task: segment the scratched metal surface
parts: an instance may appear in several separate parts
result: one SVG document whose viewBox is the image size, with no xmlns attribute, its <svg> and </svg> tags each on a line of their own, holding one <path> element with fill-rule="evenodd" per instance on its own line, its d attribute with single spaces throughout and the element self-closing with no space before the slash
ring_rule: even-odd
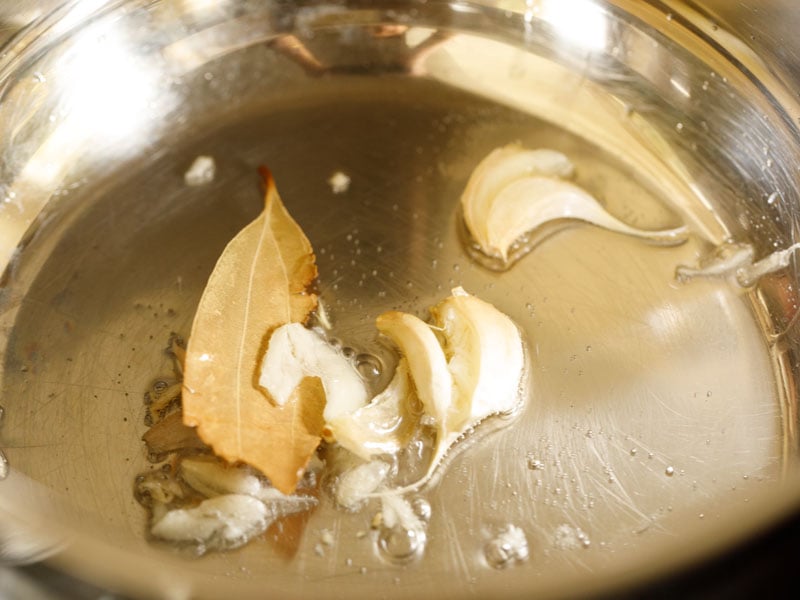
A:
<svg viewBox="0 0 800 600">
<path fill-rule="evenodd" d="M 775 219 L 793 199 L 784 163 L 795 151 L 778 113 L 753 95 L 752 83 L 709 54 L 715 70 L 633 18 L 617 12 L 594 12 L 607 54 L 589 60 L 577 40 L 558 37 L 558 13 L 453 8 L 432 2 L 414 12 L 301 10 L 284 22 L 245 3 L 237 19 L 223 9 L 190 12 L 192 35 L 163 33 L 153 51 L 161 71 L 149 71 L 149 53 L 131 59 L 116 91 L 92 87 L 112 109 L 99 116 L 71 105 L 37 146 L 23 146 L 14 186 L 47 206 L 4 281 L 2 403 L 6 411 L 0 439 L 12 468 L 0 486 L 0 502 L 21 521 L 40 519 L 60 543 L 50 560 L 94 581 L 133 592 L 201 596 L 234 586 L 242 597 L 270 589 L 282 595 L 399 596 L 416 591 L 454 597 L 484 591 L 567 593 L 678 561 L 676 546 L 699 549 L 728 535 L 732 520 L 756 526 L 794 454 L 792 381 L 793 271 L 774 274 L 751 294 L 714 280 L 675 284 L 674 268 L 695 261 L 728 236 L 753 242 L 760 256 L 791 241 L 791 222 Z M 377 507 L 350 516 L 325 501 L 309 520 L 294 558 L 286 559 L 267 538 L 236 552 L 187 561 L 145 540 L 144 510 L 133 500 L 133 478 L 148 466 L 143 450 L 143 390 L 170 366 L 161 352 L 171 331 L 188 334 L 197 301 L 214 262 L 228 240 L 258 212 L 261 198 L 255 168 L 269 163 L 285 200 L 318 252 L 321 296 L 331 311 L 335 335 L 362 350 L 385 354 L 372 325 L 375 315 L 393 307 L 420 313 L 458 284 L 507 312 L 526 332 L 532 362 L 530 398 L 522 415 L 508 429 L 479 432 L 453 455 L 437 484 L 422 493 L 434 510 L 425 557 L 406 566 L 387 564 L 377 554 L 369 523 Z M 490 273 L 469 260 L 458 239 L 457 198 L 473 166 L 488 150 L 513 140 L 563 150 L 577 163 L 577 180 L 631 224 L 654 229 L 688 221 L 695 234 L 685 246 L 664 249 L 582 226 L 555 234 L 506 274 Z M 81 64 L 82 53 L 56 47 L 5 93 L 5 108 L 34 120 L 52 98 L 33 108 L 15 104 L 60 81 L 55 65 Z M 508 522 L 525 530 L 531 559 L 505 572 L 488 568 L 481 552 L 493 529 Z M 218 177 L 207 187 L 187 188 L 182 174 L 198 153 L 216 157 Z M 106 142 L 78 156 L 59 132 L 92 123 L 86 139 Z M 748 140 L 758 157 L 730 146 L 713 155 L 703 145 L 736 138 L 750 114 Z M 125 16 L 142 31 L 175 17 L 153 6 Z M 290 27 L 299 36 L 290 45 L 263 44 L 273 27 Z M 347 193 L 333 194 L 326 179 L 339 169 L 352 178 Z M 559 533 L 584 531 L 591 544 L 565 544 Z M 317 552 L 323 529 L 332 531 L 336 543 Z M 95 34 L 113 32 L 115 20 L 100 20 Z M 156 88 L 139 97 L 126 81 Z M 767 206 L 766 198 L 778 188 L 784 202 Z M 55 155 L 74 162 L 45 168 Z M 86 34 L 74 43 L 106 43 Z M 108 68 L 94 53 L 92 67 Z"/>
</svg>

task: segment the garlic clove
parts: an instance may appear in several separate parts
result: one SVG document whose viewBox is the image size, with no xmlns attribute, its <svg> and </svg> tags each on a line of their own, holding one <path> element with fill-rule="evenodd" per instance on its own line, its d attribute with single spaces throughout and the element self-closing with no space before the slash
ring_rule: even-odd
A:
<svg viewBox="0 0 800 600">
<path fill-rule="evenodd" d="M 254 536 L 264 531 L 274 518 L 264 503 L 248 495 L 228 494 L 205 500 L 195 507 L 169 510 L 151 528 L 152 535 L 158 538 L 179 543 L 193 543 L 204 549 L 231 549 L 241 546 Z"/>
<path fill-rule="evenodd" d="M 448 367 L 456 390 L 453 396 L 455 400 L 448 414 L 447 430 L 451 432 L 461 432 L 491 415 L 514 412 L 520 402 L 519 388 L 524 368 L 523 343 L 518 329 L 511 319 L 490 304 L 470 294 L 459 287 L 452 290 L 452 295 L 431 310 L 437 324 L 442 328 L 446 355 L 450 356 Z"/>
<path fill-rule="evenodd" d="M 425 474 L 414 483 L 387 492 L 401 494 L 418 489 L 431 480 L 436 469 L 455 442 L 489 416 L 513 412 L 521 404 L 524 369 L 524 347 L 519 331 L 511 319 L 490 304 L 482 301 L 460 288 L 455 288 L 451 295 L 431 310 L 436 328 L 442 330 L 444 349 L 429 327 L 416 317 L 403 313 L 386 313 L 378 318 L 380 328 L 395 341 L 411 366 L 411 376 L 423 404 L 424 411 L 433 418 L 436 426 L 436 440 L 432 458 Z M 393 320 L 392 328 L 387 328 L 384 319 L 388 315 Z M 414 369 L 414 359 L 422 362 L 424 368 Z M 431 385 L 432 381 L 448 382 L 446 386 Z M 420 390 L 425 390 L 429 395 L 427 403 Z"/>
<path fill-rule="evenodd" d="M 526 233 L 533 232 L 550 223 L 563 220 L 583 221 L 612 231 L 640 238 L 657 244 L 674 244 L 684 242 L 688 233 L 685 227 L 654 231 L 635 228 L 615 218 L 602 207 L 595 198 L 576 185 L 561 180 L 544 177 L 525 177 L 511 183 L 498 193 L 486 220 L 487 233 L 486 244 L 483 249 L 487 254 L 507 261 L 511 246 Z"/>
<path fill-rule="evenodd" d="M 557 177 L 570 177 L 573 172 L 573 165 L 566 156 L 557 151 L 546 149 L 528 150 L 517 144 L 511 144 L 494 150 L 476 167 L 469 179 L 461 200 L 464 219 L 470 233 L 483 248 L 487 242 L 486 215 L 490 212 L 498 193 L 510 183 L 522 177 L 534 175 L 541 175 Z"/>
<path fill-rule="evenodd" d="M 589 194 L 579 187 L 563 180 L 572 175 L 573 165 L 565 155 L 552 150 L 526 150 L 516 143 L 496 149 L 480 162 L 472 174 L 461 197 L 461 206 L 465 226 L 487 261 L 477 257 L 488 268 L 503 270 L 531 250 L 538 239 L 526 239 L 524 245 L 518 246 L 524 237 L 537 232 L 548 223 L 569 221 L 581 221 L 659 244 L 675 244 L 683 242 L 688 236 L 688 229 L 682 227 L 661 231 L 642 230 L 625 224 L 611 215 Z"/>
<path fill-rule="evenodd" d="M 366 461 L 375 455 L 396 453 L 406 446 L 414 432 L 419 414 L 418 402 L 410 380 L 407 359 L 403 358 L 399 362 L 392 379 L 385 389 L 368 404 L 349 415 L 342 415 L 327 423 L 326 437 L 333 438 L 342 446 Z"/>
<path fill-rule="evenodd" d="M 447 360 L 437 337 L 425 322 L 413 315 L 396 311 L 389 311 L 378 316 L 376 323 L 378 330 L 388 337 L 396 344 L 407 361 L 417 395 L 422 403 L 425 413 L 431 417 L 437 425 L 444 425 L 452 402 L 453 386 L 452 378 L 447 368 Z"/>
<path fill-rule="evenodd" d="M 259 385 L 268 392 L 274 401 L 281 406 L 285 405 L 294 390 L 305 377 L 318 377 L 321 381 L 327 397 L 323 417 L 328 422 L 339 416 L 353 413 L 368 402 L 368 394 L 365 384 L 350 361 L 325 341 L 320 335 L 298 323 L 289 323 L 277 328 L 272 334 L 260 369 Z"/>
</svg>

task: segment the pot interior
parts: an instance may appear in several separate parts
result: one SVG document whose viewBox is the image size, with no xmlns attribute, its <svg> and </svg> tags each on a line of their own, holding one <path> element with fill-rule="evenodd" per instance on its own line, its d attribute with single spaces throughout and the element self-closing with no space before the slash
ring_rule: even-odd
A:
<svg viewBox="0 0 800 600">
<path fill-rule="evenodd" d="M 16 559 L 42 557 L 95 581 L 134 593 L 211 596 L 224 589 L 247 595 L 333 595 L 392 597 L 437 589 L 448 576 L 448 594 L 597 591 L 695 560 L 779 517 L 795 500 L 795 264 L 790 254 L 746 288 L 729 276 L 676 279 L 676 267 L 704 262 L 727 243 L 748 244 L 758 261 L 793 244 L 797 201 L 791 173 L 797 158 L 797 133 L 778 94 L 701 35 L 686 16 L 664 14 L 650 4 L 582 2 L 577 20 L 558 3 L 349 3 L 152 3 L 131 1 L 108 6 L 90 18 L 71 8 L 18 37 L 19 56 L 2 64 L 0 216 L 7 267 L 2 289 L 2 448 L 11 471 L 0 484 L 0 504 L 28 539 Z M 319 290 L 341 343 L 382 359 L 387 382 L 395 356 L 376 334 L 374 317 L 390 308 L 421 314 L 458 285 L 492 303 L 514 319 L 526 334 L 531 364 L 531 393 L 522 415 L 506 429 L 478 431 L 456 449 L 435 484 L 419 493 L 432 506 L 427 547 L 421 559 L 400 566 L 381 553 L 371 524 L 377 505 L 352 514 L 337 509 L 327 494 L 288 550 L 278 531 L 233 552 L 189 558 L 147 538 L 145 510 L 133 498 L 135 476 L 162 465 L 149 461 L 143 443 L 145 389 L 171 369 L 164 349 L 172 331 L 187 337 L 206 280 L 227 242 L 262 209 L 257 167 L 269 164 L 287 207 L 314 245 L 319 267 Z M 681 246 L 659 247 L 580 223 L 557 230 L 507 272 L 491 272 L 469 258 L 459 232 L 459 197 L 472 170 L 491 149 L 513 142 L 562 151 L 576 164 L 576 180 L 617 217 L 644 230 L 689 225 L 692 236 Z M 509 523 L 525 530 L 532 556 L 512 569 L 494 570 L 483 552 L 493 531 Z M 205 186 L 186 186 L 184 173 L 199 154 L 215 158 L 217 175 Z M 351 178 L 348 190 L 337 194 L 327 180 L 338 171 Z"/>
</svg>

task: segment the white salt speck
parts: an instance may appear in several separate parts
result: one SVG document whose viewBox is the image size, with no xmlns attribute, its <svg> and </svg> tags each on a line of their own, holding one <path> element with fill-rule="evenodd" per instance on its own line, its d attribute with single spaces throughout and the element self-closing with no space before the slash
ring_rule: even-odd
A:
<svg viewBox="0 0 800 600">
<path fill-rule="evenodd" d="M 327 180 L 334 194 L 338 194 L 346 192 L 349 188 L 351 180 L 349 176 L 343 172 L 337 171 Z"/>
<path fill-rule="evenodd" d="M 184 175 L 184 180 L 187 185 L 192 187 L 205 185 L 213 181 L 215 176 L 215 162 L 212 156 L 198 156 L 189 168 Z"/>
<path fill-rule="evenodd" d="M 321 542 L 326 546 L 333 546 L 335 540 L 333 535 L 331 531 L 326 529 L 321 531 Z"/>
</svg>

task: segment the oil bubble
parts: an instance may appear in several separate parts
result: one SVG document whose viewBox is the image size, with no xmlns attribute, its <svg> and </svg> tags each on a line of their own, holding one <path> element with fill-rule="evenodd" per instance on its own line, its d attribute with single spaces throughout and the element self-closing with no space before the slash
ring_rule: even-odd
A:
<svg viewBox="0 0 800 600">
<path fill-rule="evenodd" d="M 398 563 L 405 563 L 410 561 L 422 554 L 427 540 L 426 532 L 422 529 L 406 528 L 396 524 L 394 527 L 381 527 L 379 533 L 377 542 L 381 555 L 391 562 Z"/>
<path fill-rule="evenodd" d="M 539 459 L 532 453 L 527 453 L 526 460 L 528 469 L 533 470 L 543 470 L 545 465 L 543 461 Z"/>
<path fill-rule="evenodd" d="M 365 353 L 361 353 L 356 358 L 356 368 L 361 376 L 366 380 L 372 380 L 377 379 L 382 374 L 383 366 L 379 358 L 373 355 Z"/>
<path fill-rule="evenodd" d="M 512 525 L 507 525 L 499 531 L 499 533 L 484 546 L 484 556 L 488 565 L 493 568 L 498 569 L 504 569 L 526 560 L 529 555 L 528 543 L 525 535 L 521 528 Z"/>
<path fill-rule="evenodd" d="M 429 523 L 432 515 L 432 509 L 430 503 L 425 499 L 420 497 L 412 500 L 412 508 L 416 516 L 425 523 Z"/>
</svg>

